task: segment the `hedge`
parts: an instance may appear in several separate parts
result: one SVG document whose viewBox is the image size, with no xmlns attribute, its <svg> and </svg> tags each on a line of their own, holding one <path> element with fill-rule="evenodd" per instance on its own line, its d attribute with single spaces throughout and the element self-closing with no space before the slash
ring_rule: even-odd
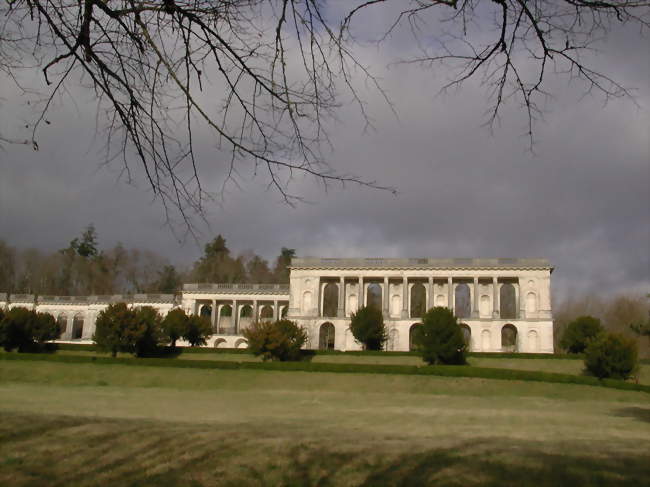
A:
<svg viewBox="0 0 650 487">
<path fill-rule="evenodd" d="M 650 393 L 650 386 L 611 379 L 598 379 L 594 377 L 545 372 L 465 366 L 420 366 L 398 365 L 350 364 L 299 362 L 261 362 L 203 361 L 189 361 L 154 358 L 139 359 L 127 358 L 93 357 L 68 355 L 1 353 L 0 360 L 35 361 L 46 361 L 64 363 L 74 363 L 115 364 L 133 366 L 146 366 L 205 369 L 252 370 L 351 373 L 405 375 L 417 375 L 478 378 L 487 379 L 528 381 L 571 384 L 608 387 L 618 389 Z"/>
</svg>

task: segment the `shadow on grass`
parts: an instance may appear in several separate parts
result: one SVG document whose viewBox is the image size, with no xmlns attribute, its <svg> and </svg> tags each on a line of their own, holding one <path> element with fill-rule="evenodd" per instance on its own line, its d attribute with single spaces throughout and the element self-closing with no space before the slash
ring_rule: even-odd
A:
<svg viewBox="0 0 650 487">
<path fill-rule="evenodd" d="M 634 407 L 628 407 L 615 410 L 611 413 L 615 416 L 624 417 L 629 417 L 637 419 L 644 422 L 650 423 L 650 408 Z"/>
</svg>

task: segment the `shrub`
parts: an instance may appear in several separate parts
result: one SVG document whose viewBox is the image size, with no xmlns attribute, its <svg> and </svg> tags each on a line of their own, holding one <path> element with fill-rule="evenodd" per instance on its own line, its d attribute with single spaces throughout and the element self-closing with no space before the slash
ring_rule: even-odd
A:
<svg viewBox="0 0 650 487">
<path fill-rule="evenodd" d="M 561 347 L 571 353 L 583 353 L 589 342 L 605 331 L 601 324 L 600 320 L 591 316 L 580 316 L 568 324 L 560 342 Z"/>
<path fill-rule="evenodd" d="M 198 346 L 206 344 L 206 340 L 212 333 L 210 321 L 204 317 L 196 315 L 192 315 L 188 317 L 187 326 L 183 335 L 183 339 L 190 343 L 191 346 Z"/>
<path fill-rule="evenodd" d="M 242 333 L 248 341 L 248 349 L 256 356 L 261 356 L 264 361 L 270 360 L 285 361 L 297 361 L 301 359 L 301 349 L 307 338 L 305 330 L 294 322 L 289 320 L 284 319 L 274 322 L 255 322 Z"/>
<path fill-rule="evenodd" d="M 176 341 L 181 338 L 187 333 L 188 321 L 188 317 L 183 309 L 177 308 L 169 312 L 162 321 L 162 333 L 166 340 L 171 344 L 172 348 L 176 348 Z"/>
<path fill-rule="evenodd" d="M 585 351 L 585 366 L 588 373 L 601 379 L 606 378 L 622 379 L 625 380 L 634 375 L 638 369 L 638 351 L 636 341 L 623 335 L 614 333 L 602 333 L 596 338 L 590 341 Z"/>
<path fill-rule="evenodd" d="M 387 332 L 385 327 L 381 310 L 371 306 L 361 308 L 356 312 L 352 314 L 350 328 L 352 333 L 356 340 L 363 344 L 364 350 L 381 350 L 383 345 L 387 339 Z"/>
<path fill-rule="evenodd" d="M 159 345 L 163 339 L 163 335 L 161 327 L 161 322 L 162 318 L 155 308 L 148 306 L 143 306 L 135 311 L 135 319 L 134 352 L 136 356 L 150 356 L 158 354 Z"/>
<path fill-rule="evenodd" d="M 98 349 L 110 352 L 114 358 L 118 352 L 133 352 L 136 341 L 138 337 L 138 325 L 136 319 L 136 314 L 134 310 L 128 308 L 125 303 L 116 303 L 110 305 L 99 313 L 96 322 L 96 328 L 93 339 L 97 345 Z"/>
<path fill-rule="evenodd" d="M 62 332 L 61 328 L 52 315 L 48 313 L 38 313 L 23 307 L 16 307 L 6 312 L 0 321 L 0 345 L 7 351 L 18 349 L 19 352 L 32 351 L 37 351 L 43 348 L 45 342 L 59 338 Z"/>
<path fill-rule="evenodd" d="M 453 313 L 445 307 L 433 307 L 425 313 L 420 330 L 414 339 L 422 352 L 423 360 L 429 364 L 465 364 L 466 345 L 462 331 Z"/>
</svg>

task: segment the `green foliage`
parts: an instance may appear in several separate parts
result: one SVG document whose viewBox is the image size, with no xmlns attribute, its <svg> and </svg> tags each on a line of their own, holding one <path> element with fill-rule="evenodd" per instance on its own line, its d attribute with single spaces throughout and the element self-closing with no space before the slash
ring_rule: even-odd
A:
<svg viewBox="0 0 650 487">
<path fill-rule="evenodd" d="M 180 276 L 173 265 L 165 265 L 162 269 L 158 271 L 158 279 L 155 284 L 156 290 L 161 293 L 166 293 L 173 294 L 181 288 L 182 284 L 182 280 Z"/>
<path fill-rule="evenodd" d="M 189 318 L 183 309 L 175 308 L 168 313 L 162 321 L 162 333 L 165 339 L 171 344 L 172 348 L 175 348 L 177 340 L 183 337 L 187 332 Z"/>
<path fill-rule="evenodd" d="M 47 313 L 38 313 L 23 307 L 17 307 L 9 310 L 0 317 L 0 345 L 7 351 L 18 349 L 19 352 L 34 351 L 38 350 L 45 342 L 59 338 L 62 331 L 59 325 L 51 314 Z"/>
<path fill-rule="evenodd" d="M 621 379 L 625 380 L 635 375 L 638 370 L 638 351 L 636 341 L 621 334 L 613 333 L 602 333 L 595 338 L 590 340 L 585 351 L 585 363 L 586 371 L 590 374 L 601 379 L 606 378 Z"/>
<path fill-rule="evenodd" d="M 190 346 L 200 346 L 206 344 L 206 340 L 212 333 L 210 321 L 204 317 L 196 315 L 192 315 L 188 317 L 186 329 L 182 338 L 192 345 Z"/>
<path fill-rule="evenodd" d="M 163 339 L 163 335 L 161 327 L 162 318 L 155 308 L 148 306 L 143 306 L 135 311 L 135 329 L 133 349 L 136 356 L 149 356 L 154 355 L 158 352 L 159 346 Z"/>
<path fill-rule="evenodd" d="M 450 310 L 445 307 L 434 307 L 427 311 L 424 316 L 422 322 L 422 326 L 417 336 L 414 338 L 422 351 L 423 360 L 429 364 L 465 364 L 466 360 L 465 356 L 467 346 L 465 342 L 464 337 L 456 318 Z"/>
<path fill-rule="evenodd" d="M 352 313 L 350 327 L 351 331 L 356 340 L 363 344 L 364 350 L 381 350 L 387 339 L 387 333 L 383 318 L 382 311 L 372 306 L 361 307 L 356 313 Z"/>
<path fill-rule="evenodd" d="M 635 323 L 630 324 L 630 329 L 639 336 L 643 336 L 650 337 L 650 318 L 648 321 Z"/>
<path fill-rule="evenodd" d="M 270 360 L 283 361 L 296 361 L 301 359 L 301 348 L 307 339 L 307 335 L 303 328 L 299 326 L 294 322 L 289 320 L 279 320 L 275 322 L 255 322 L 243 332 L 245 337 L 248 341 L 248 349 L 256 356 L 261 356 L 264 361 Z"/>
<path fill-rule="evenodd" d="M 561 347 L 571 353 L 583 353 L 587 347 L 588 343 L 599 335 L 605 331 L 601 324 L 600 320 L 591 316 L 580 316 L 568 324 L 560 342 Z"/>
<path fill-rule="evenodd" d="M 81 239 L 77 238 L 73 239 L 70 243 L 70 248 L 74 250 L 79 256 L 86 258 L 95 257 L 98 255 L 97 242 L 97 234 L 94 225 L 90 224 L 83 233 Z"/>
<path fill-rule="evenodd" d="M 110 305 L 99 313 L 96 322 L 96 329 L 93 338 L 99 350 L 108 351 L 115 357 L 118 352 L 134 352 L 135 337 L 137 336 L 137 327 L 135 311 L 127 307 L 126 303 L 116 303 Z"/>
<path fill-rule="evenodd" d="M 181 360 L 164 358 L 130 359 L 54 354 L 0 354 L 0 360 L 49 361 L 63 363 L 90 363 L 99 365 L 148 366 L 182 368 L 190 369 L 259 370 L 343 373 L 440 376 L 449 377 L 466 377 L 501 380 L 542 382 L 601 386 L 623 390 L 640 391 L 650 394 L 650 386 L 611 379 L 599 379 L 595 377 L 558 373 L 511 369 L 462 366 L 435 365 L 426 367 L 406 365 L 343 364 L 335 363 L 291 362 L 268 361 L 264 362 L 247 362 L 200 360 Z"/>
</svg>

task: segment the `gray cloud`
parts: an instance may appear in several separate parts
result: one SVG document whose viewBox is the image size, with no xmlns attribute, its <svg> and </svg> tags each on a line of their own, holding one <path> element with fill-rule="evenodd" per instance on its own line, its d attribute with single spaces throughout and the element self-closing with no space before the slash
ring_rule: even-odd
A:
<svg viewBox="0 0 650 487">
<path fill-rule="evenodd" d="M 627 101 L 615 101 L 604 107 L 596 98 L 579 101 L 579 87 L 554 82 L 555 100 L 549 103 L 544 122 L 537 125 L 535 155 L 527 151 L 522 114 L 513 106 L 506 107 L 502 124 L 493 135 L 482 125 L 486 104 L 482 87 L 470 82 L 460 92 L 436 95 L 445 73 L 419 70 L 415 66 L 384 68 L 396 55 L 367 49 L 364 59 L 375 67 L 399 112 L 397 119 L 374 91 L 366 94 L 375 129 L 365 133 L 359 114 L 352 106 L 342 109 L 329 127 L 334 150 L 327 158 L 336 171 L 355 174 L 398 188 L 398 195 L 356 186 L 323 188 L 314 180 L 298 177 L 290 188 L 310 201 L 292 208 L 283 203 L 278 194 L 269 190 L 263 172 L 255 177 L 250 167 L 243 163 L 238 186 L 229 185 L 222 201 L 206 205 L 208 224 L 199 223 L 200 243 L 189 240 L 182 245 L 165 224 L 162 210 L 149 191 L 141 170 L 133 166 L 134 185 L 125 185 L 119 161 L 103 168 L 100 155 L 101 137 L 94 138 L 93 103 L 82 99 L 76 108 L 67 103 L 54 109 L 51 124 L 43 134 L 39 153 L 22 146 L 5 146 L 0 155 L 0 237 L 14 245 L 52 249 L 64 247 L 88 222 L 95 222 L 104 247 L 120 241 L 126 245 L 152 249 L 185 266 L 200 255 L 200 246 L 217 233 L 223 233 L 234 250 L 252 249 L 270 259 L 284 246 L 296 248 L 300 255 L 546 257 L 554 263 L 557 294 L 595 290 L 600 292 L 647 291 L 650 286 L 650 225 L 649 70 L 644 48 L 630 32 L 620 32 L 604 46 L 609 54 L 596 61 L 627 85 L 636 86 L 640 109 Z M 214 192 L 221 188 L 225 155 L 214 149 L 214 142 L 203 133 L 200 138 L 203 183 Z M 0 127 L 4 130 L 26 114 L 25 108 L 10 87 L 3 83 L 0 93 L 4 98 Z"/>
</svg>

